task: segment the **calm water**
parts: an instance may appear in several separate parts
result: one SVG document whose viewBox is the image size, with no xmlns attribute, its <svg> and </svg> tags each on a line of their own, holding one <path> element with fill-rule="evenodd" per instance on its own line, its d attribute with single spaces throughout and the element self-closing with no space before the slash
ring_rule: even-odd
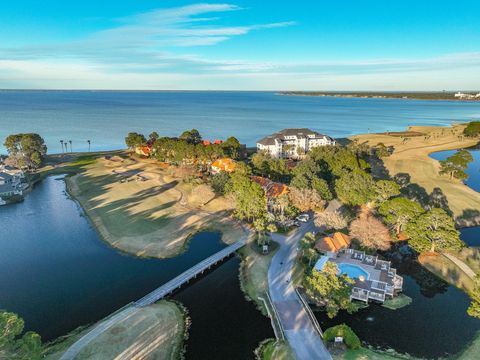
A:
<svg viewBox="0 0 480 360">
<path fill-rule="evenodd" d="M 193 238 L 188 249 L 183 255 L 167 260 L 143 259 L 122 255 L 99 240 L 96 233 L 75 202 L 66 196 L 64 181 L 50 177 L 38 185 L 22 204 L 0 207 L 0 308 L 15 312 L 24 318 L 27 329 L 39 332 L 46 341 L 65 334 L 78 326 L 97 321 L 129 302 L 137 299 L 225 246 L 217 233 L 200 233 Z M 219 267 L 208 276 L 202 278 L 193 285 L 182 290 L 176 295 L 191 311 L 192 321 L 192 339 L 188 342 L 193 351 L 209 351 L 201 348 L 218 341 L 221 345 L 225 340 L 225 334 L 229 334 L 230 343 L 244 350 L 238 353 L 249 357 L 259 341 L 272 335 L 269 320 L 257 312 L 251 303 L 246 302 L 238 284 L 238 259 L 233 258 Z M 239 312 L 214 311 L 225 307 L 225 301 L 234 305 Z M 219 345 L 218 354 L 227 358 L 231 354 L 222 352 L 226 348 Z M 202 309 L 212 317 L 208 320 L 200 314 L 198 309 Z M 209 342 L 204 338 L 202 332 L 210 334 Z M 224 284 L 225 293 L 220 292 L 219 284 Z M 235 324 L 237 331 L 232 333 L 230 324 Z M 253 327 L 258 331 L 249 331 Z M 206 357 L 194 357 L 201 360 Z"/>
<path fill-rule="evenodd" d="M 464 183 L 469 186 L 476 191 L 480 192 L 480 149 L 469 149 L 474 159 L 474 161 L 470 163 L 466 171 L 469 177 Z M 467 245 L 476 247 L 480 246 L 480 227 L 474 227 L 470 228 L 465 228 L 461 229 L 461 238 Z M 445 151 L 433 153 L 432 152 L 431 157 L 437 160 L 443 160 L 452 155 L 457 151 L 453 150 L 451 151 Z"/>
<path fill-rule="evenodd" d="M 131 131 L 139 131 L 147 134 L 154 130 L 163 135 L 177 135 L 185 129 L 198 128 L 206 138 L 222 138 L 233 135 L 250 146 L 254 145 L 256 140 L 265 135 L 286 127 L 309 127 L 336 137 L 341 137 L 371 131 L 403 130 L 408 124 L 447 125 L 454 121 L 465 121 L 480 117 L 480 102 L 428 101 L 384 99 L 365 99 L 321 97 L 280 96 L 270 92 L 113 92 L 79 91 L 0 91 L 0 143 L 9 134 L 17 132 L 38 132 L 46 139 L 50 152 L 61 152 L 60 140 L 73 140 L 73 150 L 87 150 L 87 139 L 92 140 L 92 149 L 105 150 L 123 148 L 125 135 Z"/>
<path fill-rule="evenodd" d="M 478 192 L 480 192 L 480 149 L 468 149 L 473 157 L 474 161 L 470 163 L 466 171 L 469 177 L 464 183 L 469 186 Z M 452 155 L 457 151 L 455 150 L 447 150 L 449 151 L 444 151 L 433 153 L 429 156 L 437 160 L 443 160 Z"/>
<path fill-rule="evenodd" d="M 473 340 L 480 328 L 480 320 L 470 317 L 465 313 L 470 303 L 469 297 L 462 291 L 452 286 L 430 273 L 415 262 L 392 264 L 404 278 L 404 293 L 413 299 L 412 303 L 407 307 L 393 311 L 377 305 L 373 305 L 352 315 L 342 313 L 333 320 L 328 319 L 323 313 L 317 311 L 316 315 L 323 327 L 327 327 L 342 323 L 348 324 L 359 335 L 360 339 L 368 344 L 385 349 L 392 348 L 401 353 L 408 353 L 415 356 L 429 358 L 447 357 L 460 352 Z M 474 189 L 480 192 L 480 150 L 472 150 L 474 161 L 470 165 L 467 171 L 470 177 L 466 183 Z M 461 238 L 470 246 L 480 246 L 480 227 L 461 229 Z M 445 151 L 432 154 L 433 159 L 441 160 L 451 155 L 455 151 Z"/>
<path fill-rule="evenodd" d="M 242 360 L 255 359 L 253 351 L 263 339 L 275 337 L 269 319 L 261 315 L 253 303 L 245 300 L 245 296 L 241 290 L 238 274 L 240 260 L 236 257 L 231 259 L 197 282 L 187 287 L 173 297 L 187 307 L 192 322 L 187 343 L 187 360 L 207 359 L 212 360 Z"/>
<path fill-rule="evenodd" d="M 480 320 L 468 316 L 466 312 L 470 301 L 465 293 L 433 275 L 416 263 L 393 264 L 404 278 L 404 293 L 414 300 L 411 304 L 401 309 L 390 310 L 379 305 L 372 304 L 368 307 L 352 315 L 343 312 L 331 321 L 323 312 L 316 312 L 316 317 L 324 328 L 343 323 L 348 324 L 363 341 L 370 345 L 384 349 L 392 348 L 401 353 L 408 353 L 417 357 L 432 358 L 447 357 L 462 351 L 474 338 L 480 329 Z"/>
</svg>

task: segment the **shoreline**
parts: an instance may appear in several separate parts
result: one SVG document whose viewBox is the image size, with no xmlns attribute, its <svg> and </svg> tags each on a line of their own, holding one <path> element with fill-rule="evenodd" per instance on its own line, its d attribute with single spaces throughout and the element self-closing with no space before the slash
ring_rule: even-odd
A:
<svg viewBox="0 0 480 360">
<path fill-rule="evenodd" d="M 120 320 L 107 328 L 103 332 L 80 348 L 74 359 L 89 359 L 93 353 L 102 353 L 109 358 L 122 354 L 126 351 L 139 355 L 146 351 L 157 356 L 162 359 L 181 358 L 185 352 L 190 322 L 187 309 L 181 304 L 173 300 L 162 300 L 156 303 L 143 308 L 133 309 L 131 303 L 127 305 L 94 323 L 76 328 L 69 333 L 47 343 L 42 355 L 49 360 L 59 360 L 71 346 L 79 341 L 96 327 L 111 320 L 116 316 L 120 316 Z M 144 345 L 141 349 L 137 345 L 140 334 Z M 129 315 L 122 318 L 121 313 L 130 309 Z M 117 343 L 128 343 L 125 347 L 118 347 Z"/>
<path fill-rule="evenodd" d="M 476 191 L 459 180 L 451 180 L 439 174 L 440 163 L 431 157 L 430 154 L 443 151 L 474 147 L 479 144 L 479 140 L 466 138 L 459 140 L 458 136 L 463 132 L 464 124 L 455 124 L 449 127 L 437 126 L 409 126 L 406 131 L 421 133 L 423 135 L 408 138 L 408 133 L 402 137 L 383 133 L 360 134 L 349 138 L 353 140 L 357 140 L 361 143 L 366 143 L 371 146 L 376 146 L 379 142 L 394 148 L 393 154 L 382 158 L 384 169 L 391 177 L 397 174 L 410 174 L 410 184 L 416 184 L 424 190 L 427 195 L 437 188 L 441 189 L 442 194 L 446 197 L 447 203 L 455 218 L 455 222 L 459 228 L 476 226 L 480 225 L 480 215 L 472 216 L 469 211 L 480 209 L 480 193 Z M 428 135 L 429 140 L 425 140 Z"/>
<path fill-rule="evenodd" d="M 380 95 L 362 95 L 362 93 L 343 94 L 341 93 L 332 93 L 324 92 L 326 93 L 304 92 L 277 92 L 278 95 L 283 96 L 295 96 L 318 97 L 345 98 L 362 99 L 399 100 L 406 100 L 429 101 L 443 101 L 475 103 L 480 103 L 480 99 L 466 99 L 444 98 L 427 97 L 425 98 L 419 97 L 415 97 L 413 93 L 404 93 L 410 95 L 404 97 L 399 94 L 403 93 L 392 93 L 390 96 L 388 93 L 377 93 Z M 397 96 L 392 95 L 397 94 Z"/>
<path fill-rule="evenodd" d="M 150 179 L 146 182 L 130 182 L 126 184 L 121 184 L 116 180 L 108 177 L 110 168 L 101 163 L 96 169 L 102 171 L 101 176 L 95 173 L 94 176 L 106 178 L 100 186 L 100 190 L 91 188 L 98 184 L 91 173 L 86 174 L 91 168 L 71 176 L 65 177 L 67 192 L 79 205 L 92 224 L 100 238 L 110 246 L 128 255 L 146 258 L 155 258 L 164 259 L 178 256 L 187 250 L 192 237 L 199 232 L 209 231 L 222 233 L 222 241 L 226 244 L 230 244 L 245 233 L 240 224 L 232 219 L 225 210 L 210 212 L 206 209 L 199 209 L 194 206 L 179 204 L 185 197 L 190 201 L 191 194 L 176 188 L 183 185 L 171 178 L 166 181 Z M 152 167 L 149 163 L 135 162 L 133 168 Z M 118 194 L 120 188 L 130 192 L 125 195 L 126 199 L 120 198 Z M 134 206 L 140 207 L 141 211 L 132 214 Z M 133 226 L 129 233 L 125 232 L 127 227 Z M 139 193 L 145 193 L 145 197 L 138 197 Z M 156 173 L 157 178 L 164 177 Z M 176 185 L 170 187 L 171 182 Z"/>
</svg>

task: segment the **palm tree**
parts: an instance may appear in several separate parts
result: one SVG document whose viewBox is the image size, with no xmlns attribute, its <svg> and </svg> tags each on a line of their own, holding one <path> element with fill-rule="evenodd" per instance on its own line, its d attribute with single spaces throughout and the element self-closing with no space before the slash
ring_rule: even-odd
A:
<svg viewBox="0 0 480 360">
<path fill-rule="evenodd" d="M 70 152 L 73 152 L 72 145 L 72 140 L 69 140 L 70 146 Z"/>
<path fill-rule="evenodd" d="M 88 152 L 90 152 L 91 141 L 89 140 L 87 140 L 88 146 Z"/>
<path fill-rule="evenodd" d="M 62 148 L 62 154 L 64 151 L 64 145 L 63 147 L 64 142 L 65 141 L 61 140 L 60 141 Z"/>
</svg>

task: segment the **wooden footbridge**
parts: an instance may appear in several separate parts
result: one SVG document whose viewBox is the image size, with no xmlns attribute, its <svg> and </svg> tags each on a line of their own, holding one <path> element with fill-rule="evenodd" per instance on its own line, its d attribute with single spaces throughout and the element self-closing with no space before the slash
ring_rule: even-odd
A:
<svg viewBox="0 0 480 360">
<path fill-rule="evenodd" d="M 161 299 L 172 292 L 210 268 L 220 262 L 245 245 L 245 240 L 243 239 L 225 248 L 211 256 L 198 263 L 178 276 L 169 281 L 134 303 L 134 306 L 141 307 L 149 305 Z"/>
<path fill-rule="evenodd" d="M 139 300 L 128 305 L 97 325 L 68 348 L 65 353 L 61 356 L 60 360 L 73 360 L 79 352 L 89 343 L 104 332 L 116 324 L 124 320 L 136 312 L 140 308 L 152 304 L 161 299 L 210 268 L 220 262 L 232 255 L 236 251 L 246 244 L 247 233 L 242 239 L 207 258 L 203 260 L 181 274 L 156 289 Z"/>
</svg>

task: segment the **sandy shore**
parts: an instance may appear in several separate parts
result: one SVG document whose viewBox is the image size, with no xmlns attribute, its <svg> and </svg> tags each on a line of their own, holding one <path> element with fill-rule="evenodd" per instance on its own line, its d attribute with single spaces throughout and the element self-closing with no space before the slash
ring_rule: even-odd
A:
<svg viewBox="0 0 480 360">
<path fill-rule="evenodd" d="M 361 142 L 366 142 L 373 146 L 383 142 L 386 146 L 393 146 L 395 150 L 392 155 L 383 159 L 386 168 L 391 176 L 400 173 L 408 173 L 411 177 L 411 182 L 417 184 L 422 187 L 430 194 L 434 188 L 440 188 L 448 200 L 448 204 L 460 226 L 469 226 L 480 224 L 480 194 L 458 180 L 451 180 L 446 176 L 439 175 L 440 163 L 436 160 L 432 159 L 429 155 L 434 152 L 464 148 L 475 146 L 479 139 L 459 138 L 463 131 L 465 125 L 457 125 L 452 127 L 411 126 L 408 131 L 424 133 L 424 136 L 410 137 L 408 141 L 403 141 L 403 137 L 384 134 L 365 134 L 352 137 L 352 139 L 357 139 Z"/>
</svg>

